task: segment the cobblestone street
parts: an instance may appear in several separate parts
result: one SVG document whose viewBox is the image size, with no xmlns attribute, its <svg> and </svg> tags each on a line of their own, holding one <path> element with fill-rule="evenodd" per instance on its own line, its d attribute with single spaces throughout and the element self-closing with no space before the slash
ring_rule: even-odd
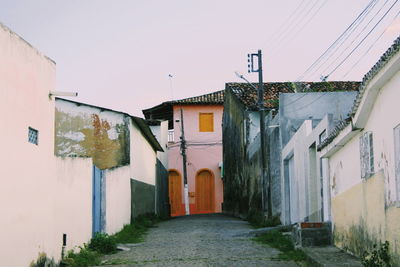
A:
<svg viewBox="0 0 400 267">
<path fill-rule="evenodd" d="M 114 266 L 298 266 L 293 262 L 278 261 L 276 258 L 279 253 L 277 250 L 257 243 L 244 235 L 252 228 L 247 222 L 226 216 L 217 215 L 199 215 L 172 219 L 158 224 L 158 227 L 151 229 L 145 239 L 145 242 L 129 246 L 131 250 L 122 252 L 104 257 L 104 260 L 111 263 L 122 263 Z"/>
</svg>

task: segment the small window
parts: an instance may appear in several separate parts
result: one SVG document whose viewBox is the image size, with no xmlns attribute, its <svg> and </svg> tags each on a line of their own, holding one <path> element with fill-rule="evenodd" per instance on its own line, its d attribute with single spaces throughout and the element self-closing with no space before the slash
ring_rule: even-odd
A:
<svg viewBox="0 0 400 267">
<path fill-rule="evenodd" d="M 202 132 L 213 132 L 214 130 L 214 126 L 213 113 L 199 113 L 199 131 Z"/>
<path fill-rule="evenodd" d="M 34 129 L 30 127 L 28 129 L 28 142 L 34 144 L 38 145 L 38 130 Z"/>
<path fill-rule="evenodd" d="M 373 143 L 373 137 L 372 132 L 365 132 L 360 138 L 360 149 L 361 171 L 361 178 L 364 179 L 371 177 L 374 173 L 374 164 Z"/>
</svg>

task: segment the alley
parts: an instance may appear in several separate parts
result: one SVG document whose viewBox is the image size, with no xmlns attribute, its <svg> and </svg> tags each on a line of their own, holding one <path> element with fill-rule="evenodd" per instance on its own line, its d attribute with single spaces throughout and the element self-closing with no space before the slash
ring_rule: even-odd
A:
<svg viewBox="0 0 400 267">
<path fill-rule="evenodd" d="M 132 246 L 130 251 L 125 251 L 105 257 L 107 261 L 116 263 L 120 262 L 124 264 L 114 266 L 186 266 L 298 266 L 293 262 L 288 262 L 280 261 L 275 259 L 279 253 L 277 250 L 257 243 L 244 235 L 252 228 L 247 222 L 237 219 L 217 214 L 213 215 L 198 215 L 187 217 L 182 217 L 169 220 L 158 224 L 158 227 L 151 229 L 145 239 L 145 242 Z"/>
</svg>

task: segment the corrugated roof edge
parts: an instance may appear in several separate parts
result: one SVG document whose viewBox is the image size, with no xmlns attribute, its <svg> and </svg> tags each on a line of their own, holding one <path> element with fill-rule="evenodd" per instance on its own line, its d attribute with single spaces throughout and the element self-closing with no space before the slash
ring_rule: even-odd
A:
<svg viewBox="0 0 400 267">
<path fill-rule="evenodd" d="M 75 101 L 67 99 L 57 97 L 54 99 L 73 103 L 86 106 L 100 109 L 102 111 L 107 111 L 119 113 L 132 118 L 132 120 L 136 123 L 146 139 L 150 144 L 156 152 L 157 151 L 164 152 L 163 148 L 161 146 L 149 127 L 144 119 L 129 114 L 125 112 L 118 111 L 111 109 L 97 106 L 90 104 Z"/>
<path fill-rule="evenodd" d="M 387 63 L 400 49 L 400 35 L 393 43 L 391 47 L 386 50 L 385 52 L 370 70 L 364 75 L 361 86 L 360 87 L 359 93 L 355 101 L 351 114 L 351 116 L 354 116 L 357 111 L 363 95 L 364 95 L 365 90 L 369 83 L 379 72 Z"/>
<path fill-rule="evenodd" d="M 346 126 L 350 124 L 352 119 L 356 113 L 358 109 L 359 105 L 364 94 L 365 90 L 369 83 L 379 72 L 387 63 L 400 49 L 400 35 L 394 42 L 390 48 L 385 51 L 385 52 L 375 64 L 364 76 L 360 87 L 359 92 L 356 98 L 351 112 L 348 118 L 337 123 L 336 125 L 325 141 L 318 146 L 318 150 L 320 151 L 333 141 Z"/>
</svg>

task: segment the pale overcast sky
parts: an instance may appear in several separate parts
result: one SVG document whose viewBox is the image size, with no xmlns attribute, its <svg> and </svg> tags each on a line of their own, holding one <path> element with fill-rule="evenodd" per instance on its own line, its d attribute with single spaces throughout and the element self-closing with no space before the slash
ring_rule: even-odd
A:
<svg viewBox="0 0 400 267">
<path fill-rule="evenodd" d="M 57 91 L 79 91 L 79 96 L 74 100 L 127 112 L 133 115 L 142 116 L 141 110 L 158 104 L 166 100 L 188 97 L 223 89 L 226 82 L 240 81 L 233 73 L 238 70 L 252 81 L 256 81 L 257 74 L 247 74 L 247 53 L 263 49 L 264 81 L 295 81 L 340 35 L 372 0 L 242 0 L 52 0 L 0 0 L 0 22 L 7 26 L 57 63 Z M 394 3 L 393 8 L 360 47 L 328 80 L 361 80 L 363 76 L 400 34 L 400 19 L 394 20 L 400 6 L 395 0 L 376 0 L 375 5 L 360 27 L 353 34 L 354 38 L 360 32 L 359 36 L 351 45 L 351 38 L 313 75 L 304 76 L 304 80 L 317 81 L 321 74 L 325 75 L 341 61 Z M 388 29 L 353 70 L 344 76 L 389 25 Z M 172 74 L 172 92 L 168 74 Z M 361 31 L 371 18 L 369 25 Z"/>
</svg>

